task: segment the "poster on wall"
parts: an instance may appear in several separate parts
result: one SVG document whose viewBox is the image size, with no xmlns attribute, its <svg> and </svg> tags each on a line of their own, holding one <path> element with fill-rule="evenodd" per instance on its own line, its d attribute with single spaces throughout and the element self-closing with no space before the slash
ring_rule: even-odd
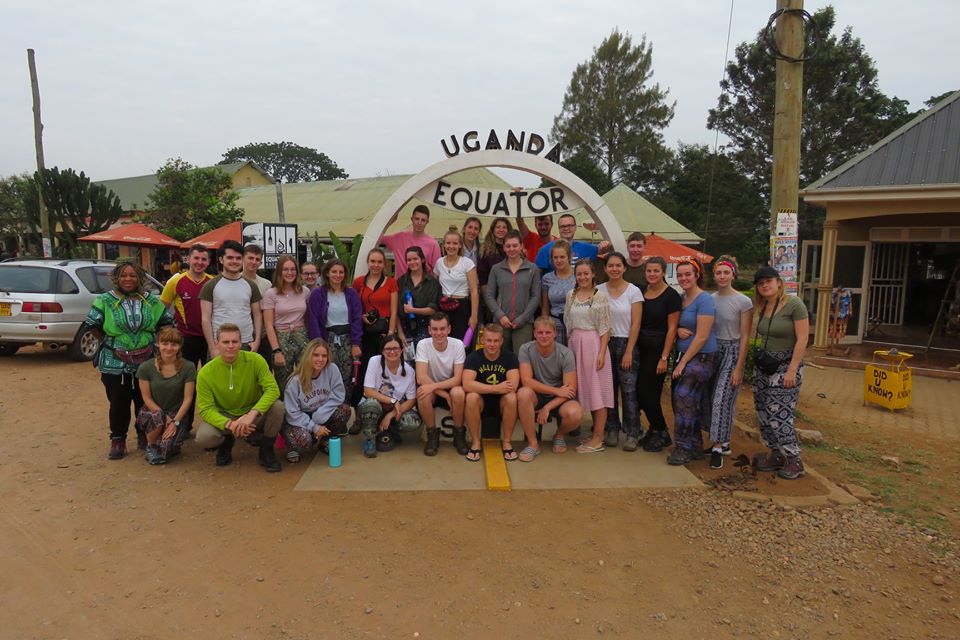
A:
<svg viewBox="0 0 960 640">
<path fill-rule="evenodd" d="M 261 223 L 244 223 L 242 231 L 243 245 L 253 243 L 261 247 L 264 251 L 262 269 L 275 269 L 278 256 L 286 254 L 297 255 L 297 224 Z"/>
</svg>

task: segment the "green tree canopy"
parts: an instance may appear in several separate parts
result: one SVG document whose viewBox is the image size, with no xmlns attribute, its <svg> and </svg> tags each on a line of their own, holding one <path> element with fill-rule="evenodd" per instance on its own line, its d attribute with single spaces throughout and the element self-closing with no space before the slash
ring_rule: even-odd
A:
<svg viewBox="0 0 960 640">
<path fill-rule="evenodd" d="M 599 194 L 602 195 L 612 188 L 613 184 L 601 168 L 587 155 L 580 153 L 563 160 L 560 165 L 570 171 L 585 182 Z M 553 182 L 543 177 L 540 187 L 546 187 L 553 186 Z"/>
<path fill-rule="evenodd" d="M 325 154 L 315 149 L 298 145 L 291 142 L 271 142 L 267 143 L 252 143 L 239 147 L 232 148 L 223 154 L 222 164 L 246 161 L 252 161 L 270 174 L 273 178 L 286 182 L 320 181 L 322 180 L 346 179 L 349 175 Z"/>
<path fill-rule="evenodd" d="M 0 249 L 3 249 L 2 238 L 14 236 L 19 239 L 28 234 L 33 233 L 34 229 L 27 214 L 26 201 L 28 186 L 32 179 L 29 174 L 23 174 L 0 178 Z"/>
<path fill-rule="evenodd" d="M 634 45 L 630 36 L 615 30 L 594 51 L 593 56 L 574 70 L 570 83 L 565 93 L 561 113 L 555 117 L 550 137 L 574 155 L 585 155 L 604 171 L 610 185 L 626 179 L 635 187 L 646 186 L 655 179 L 670 153 L 663 143 L 662 129 L 672 120 L 675 105 L 666 102 L 668 92 L 652 81 L 652 44 L 643 36 L 638 44 Z"/>
<path fill-rule="evenodd" d="M 680 143 L 676 158 L 659 190 L 649 196 L 650 200 L 676 220 L 706 239 L 704 250 L 715 256 L 726 254 L 734 255 L 741 264 L 756 264 L 765 260 L 769 251 L 768 233 L 766 223 L 768 213 L 762 198 L 751 182 L 727 156 L 711 153 L 706 145 L 685 145 Z"/>
<path fill-rule="evenodd" d="M 57 256 L 72 257 L 91 254 L 89 246 L 81 248 L 76 239 L 106 230 L 119 220 L 123 213 L 119 197 L 111 190 L 100 184 L 92 183 L 82 170 L 78 175 L 73 169 L 60 170 L 55 167 L 34 174 L 33 180 L 28 180 L 25 186 L 24 205 L 31 227 L 40 230 L 38 184 L 42 186 L 44 200 L 47 208 L 51 233 L 53 237 L 53 251 Z"/>
<path fill-rule="evenodd" d="M 242 220 L 243 210 L 236 205 L 239 196 L 233 190 L 231 177 L 216 167 L 197 168 L 177 157 L 170 160 L 157 171 L 157 185 L 148 198 L 147 211 L 143 219 L 160 231 L 178 240 L 185 241 L 234 221 Z"/>
<path fill-rule="evenodd" d="M 905 100 L 885 96 L 878 87 L 877 70 L 859 38 L 847 27 L 838 35 L 834 33 L 836 20 L 833 7 L 827 5 L 811 16 L 821 35 L 817 56 L 804 63 L 800 179 L 801 186 L 813 182 L 906 122 L 910 117 Z M 729 63 L 716 109 L 709 110 L 708 128 L 719 130 L 731 140 L 731 158 L 752 181 L 761 194 L 769 198 L 771 179 L 775 89 L 775 63 L 766 50 L 761 33 L 757 39 L 737 45 L 734 61 Z M 801 234 L 807 237 L 819 237 L 822 214 L 801 211 Z"/>
</svg>

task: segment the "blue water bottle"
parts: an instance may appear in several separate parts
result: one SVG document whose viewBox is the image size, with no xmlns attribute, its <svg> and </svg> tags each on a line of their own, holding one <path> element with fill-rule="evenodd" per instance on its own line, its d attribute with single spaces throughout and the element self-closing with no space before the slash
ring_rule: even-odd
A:
<svg viewBox="0 0 960 640">
<path fill-rule="evenodd" d="M 406 303 L 412 305 L 412 295 L 410 291 L 406 291 Z M 411 311 L 408 315 L 408 320 L 412 321 L 416 318 L 416 314 Z"/>
<path fill-rule="evenodd" d="M 333 468 L 340 467 L 341 465 L 341 440 L 339 436 L 330 437 L 328 444 L 329 452 L 329 466 Z"/>
</svg>

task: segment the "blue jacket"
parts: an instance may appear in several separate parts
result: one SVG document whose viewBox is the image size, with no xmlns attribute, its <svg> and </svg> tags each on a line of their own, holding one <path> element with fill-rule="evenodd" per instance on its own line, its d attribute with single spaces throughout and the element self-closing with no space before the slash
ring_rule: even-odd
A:
<svg viewBox="0 0 960 640">
<path fill-rule="evenodd" d="M 327 287 L 319 286 L 312 290 L 307 303 L 306 326 L 310 339 L 318 338 L 329 340 L 326 324 L 327 320 L 328 304 Z M 360 297 L 357 291 L 353 287 L 345 289 L 345 296 L 349 317 L 351 344 L 359 346 L 362 340 L 362 305 Z"/>
</svg>

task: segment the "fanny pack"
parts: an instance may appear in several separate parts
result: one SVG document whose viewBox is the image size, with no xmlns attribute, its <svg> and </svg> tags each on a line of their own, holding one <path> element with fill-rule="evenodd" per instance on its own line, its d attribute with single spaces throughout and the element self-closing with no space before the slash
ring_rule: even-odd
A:
<svg viewBox="0 0 960 640">
<path fill-rule="evenodd" d="M 133 365 L 139 365 L 148 360 L 154 356 L 154 347 L 152 344 L 140 348 L 131 350 L 114 348 L 111 349 L 117 358 L 126 364 Z"/>
<path fill-rule="evenodd" d="M 452 312 L 458 310 L 461 304 L 461 300 L 446 295 L 442 295 L 439 299 L 439 306 L 442 311 L 447 312 Z"/>
</svg>

